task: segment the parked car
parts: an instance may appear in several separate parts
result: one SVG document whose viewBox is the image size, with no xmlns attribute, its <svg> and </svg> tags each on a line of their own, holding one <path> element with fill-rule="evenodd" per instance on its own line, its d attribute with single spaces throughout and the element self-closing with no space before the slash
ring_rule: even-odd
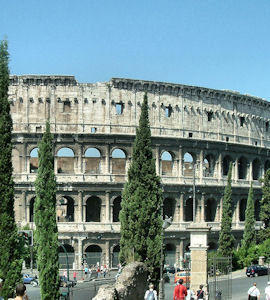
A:
<svg viewBox="0 0 270 300">
<path fill-rule="evenodd" d="M 185 271 L 179 271 L 181 272 L 177 272 L 175 275 L 174 279 L 174 283 L 176 283 L 179 281 L 177 280 L 183 279 L 183 283 L 189 283 L 190 281 L 190 274 Z"/>
<path fill-rule="evenodd" d="M 164 273 L 168 273 L 175 274 L 175 268 L 172 266 L 166 266 L 168 267 L 164 267 Z M 176 272 L 180 272 L 180 268 L 178 268 L 177 267 Z"/>
<path fill-rule="evenodd" d="M 63 276 L 60 276 L 60 287 L 74 287 L 76 284 L 76 282 L 72 280 L 68 280 L 67 277 Z"/>
<path fill-rule="evenodd" d="M 23 283 L 26 284 L 32 284 L 33 286 L 37 286 L 38 284 L 38 280 L 36 275 L 24 274 L 23 275 Z"/>
<path fill-rule="evenodd" d="M 254 265 L 252 266 L 247 267 L 246 271 L 246 275 L 249 277 L 253 277 L 258 276 L 267 275 L 268 273 L 268 268 L 266 266 Z"/>
</svg>

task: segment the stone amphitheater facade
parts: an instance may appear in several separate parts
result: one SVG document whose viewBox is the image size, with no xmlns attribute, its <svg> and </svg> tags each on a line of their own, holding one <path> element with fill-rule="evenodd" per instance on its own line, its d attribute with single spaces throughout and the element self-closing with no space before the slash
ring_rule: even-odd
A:
<svg viewBox="0 0 270 300">
<path fill-rule="evenodd" d="M 27 75 L 10 77 L 9 96 L 13 121 L 13 159 L 16 194 L 15 203 L 16 219 L 20 227 L 28 224 L 33 228 L 33 206 L 35 198 L 34 182 L 38 165 L 37 156 L 37 146 L 44 132 L 46 119 L 50 120 L 51 130 L 54 135 L 55 171 L 57 182 L 57 215 L 60 241 L 66 245 L 73 268 L 81 269 L 82 257 L 90 265 L 99 261 L 113 267 L 117 265 L 120 233 L 119 213 L 123 186 L 127 178 L 127 172 L 132 156 L 132 149 L 144 94 L 148 92 L 149 113 L 156 169 L 161 178 L 164 191 L 164 215 L 173 216 L 173 224 L 166 230 L 165 237 L 167 260 L 169 264 L 180 261 L 188 250 L 190 233 L 187 229 L 193 219 L 193 198 L 195 194 L 196 210 L 195 222 L 204 221 L 212 228 L 209 237 L 209 249 L 216 249 L 221 218 L 223 194 L 226 183 L 229 163 L 233 162 L 232 184 L 233 188 L 233 221 L 232 228 L 238 244 L 242 236 L 244 225 L 246 201 L 251 182 L 253 182 L 256 209 L 257 229 L 260 225 L 259 218 L 259 200 L 261 196 L 261 184 L 259 179 L 270 166 L 270 136 L 269 121 L 270 103 L 263 99 L 230 91 L 216 90 L 207 88 L 160 82 L 115 78 L 103 83 L 78 83 L 74 76 L 48 76 Z"/>
</svg>

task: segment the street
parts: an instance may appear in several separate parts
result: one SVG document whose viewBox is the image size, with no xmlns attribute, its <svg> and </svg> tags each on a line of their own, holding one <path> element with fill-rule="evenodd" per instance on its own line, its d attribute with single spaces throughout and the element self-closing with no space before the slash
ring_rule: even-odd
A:
<svg viewBox="0 0 270 300">
<path fill-rule="evenodd" d="M 267 276 L 263 276 L 252 278 L 247 277 L 242 274 L 240 278 L 232 278 L 232 300 L 247 300 L 247 293 L 248 289 L 252 286 L 253 282 L 256 282 L 259 289 L 261 293 L 261 299 L 265 299 L 264 290 L 267 284 L 268 278 Z M 77 284 L 72 290 L 72 299 L 77 300 L 88 300 L 92 299 L 95 295 L 99 287 L 103 282 L 95 285 L 94 281 L 89 282 L 82 282 Z M 173 275 L 170 275 L 171 282 L 165 284 L 165 300 L 173 300 L 173 292 L 175 284 L 173 282 Z M 40 291 L 39 287 L 33 287 L 29 284 L 27 287 L 27 291 L 30 300 L 40 300 Z M 111 284 L 108 281 L 107 284 Z M 60 289 L 63 291 L 66 289 Z"/>
</svg>

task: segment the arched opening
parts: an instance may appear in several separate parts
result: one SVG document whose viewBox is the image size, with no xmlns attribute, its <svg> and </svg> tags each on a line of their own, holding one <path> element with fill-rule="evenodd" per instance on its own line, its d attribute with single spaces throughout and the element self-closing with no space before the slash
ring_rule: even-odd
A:
<svg viewBox="0 0 270 300">
<path fill-rule="evenodd" d="M 98 149 L 94 148 L 88 148 L 85 152 L 85 173 L 94 174 L 100 174 L 101 155 L 100 151 Z"/>
<path fill-rule="evenodd" d="M 57 207 L 57 218 L 58 222 L 74 222 L 74 201 L 71 197 L 67 196 L 63 196 L 60 200 Z"/>
<path fill-rule="evenodd" d="M 120 247 L 121 246 L 117 245 L 115 246 L 114 246 L 112 254 L 112 267 L 117 267 L 119 263 L 119 257 Z"/>
<path fill-rule="evenodd" d="M 261 165 L 259 159 L 257 159 L 257 158 L 253 160 L 252 165 L 252 174 L 253 180 L 258 180 L 260 178 L 261 174 Z"/>
<path fill-rule="evenodd" d="M 184 177 L 191 177 L 193 176 L 194 160 L 193 155 L 191 153 L 187 152 L 184 155 Z"/>
<path fill-rule="evenodd" d="M 247 161 L 245 157 L 241 157 L 238 162 L 238 179 L 246 179 L 247 173 Z"/>
<path fill-rule="evenodd" d="M 232 159 L 231 157 L 227 155 L 227 156 L 224 157 L 222 162 L 222 166 L 223 176 L 228 176 L 229 168 L 231 161 L 232 163 Z"/>
<path fill-rule="evenodd" d="M 91 245 L 87 247 L 85 251 L 86 262 L 88 266 L 97 265 L 97 264 L 101 265 L 102 249 L 97 245 Z"/>
<path fill-rule="evenodd" d="M 194 198 L 190 197 L 185 201 L 184 212 L 185 212 L 184 217 L 185 221 L 188 222 L 193 221 L 193 199 Z"/>
<path fill-rule="evenodd" d="M 166 198 L 165 200 L 164 198 L 163 207 L 163 219 L 165 219 L 165 216 L 174 218 L 175 206 L 175 200 L 171 198 Z"/>
<path fill-rule="evenodd" d="M 34 148 L 30 153 L 30 173 L 37 173 L 38 169 L 38 148 Z"/>
<path fill-rule="evenodd" d="M 260 201 L 258 198 L 255 202 L 255 208 L 254 206 L 255 214 L 255 219 L 256 221 L 260 221 Z"/>
<path fill-rule="evenodd" d="M 204 177 L 212 177 L 214 176 L 215 164 L 215 159 L 213 155 L 211 154 L 207 154 L 204 159 L 203 164 L 203 171 Z"/>
<path fill-rule="evenodd" d="M 161 160 L 162 166 L 161 164 L 162 175 L 168 176 L 172 176 L 173 166 L 173 158 L 171 154 L 167 151 L 164 151 L 161 156 Z"/>
<path fill-rule="evenodd" d="M 174 266 L 174 265 L 176 261 L 176 248 L 174 244 L 166 244 L 164 252 L 165 256 L 165 264 L 170 266 Z"/>
<path fill-rule="evenodd" d="M 125 174 L 126 162 L 126 155 L 124 151 L 120 149 L 114 149 L 112 153 L 112 173 L 115 174 Z"/>
<path fill-rule="evenodd" d="M 93 197 L 88 198 L 86 202 L 86 222 L 100 222 L 101 206 L 101 199 L 95 196 L 91 196 Z"/>
<path fill-rule="evenodd" d="M 34 222 L 34 207 L 35 197 L 34 197 L 30 200 L 29 213 L 29 220 L 30 222 Z"/>
<path fill-rule="evenodd" d="M 270 167 L 270 161 L 268 160 L 267 160 L 264 165 L 264 171 L 266 172 Z"/>
<path fill-rule="evenodd" d="M 68 148 L 64 147 L 66 148 L 61 148 L 57 153 L 57 173 L 62 174 L 60 173 L 67 174 L 73 174 L 74 172 L 74 153 L 72 149 Z"/>
<path fill-rule="evenodd" d="M 115 198 L 113 202 L 113 222 L 119 222 L 119 215 L 121 208 L 121 196 L 119 196 Z"/>
<path fill-rule="evenodd" d="M 242 199 L 240 202 L 239 211 L 239 220 L 241 221 L 245 221 L 245 213 L 246 209 L 247 201 L 246 199 Z"/>
<path fill-rule="evenodd" d="M 71 268 L 72 270 L 75 257 L 74 249 L 71 245 L 67 244 L 63 244 L 63 246 L 65 249 L 67 253 L 67 256 L 64 250 L 61 246 L 58 247 L 59 257 L 59 268 L 62 269 L 67 269 L 67 264 L 70 270 Z"/>
<path fill-rule="evenodd" d="M 209 242 L 208 245 L 208 253 L 210 250 L 210 252 L 218 250 L 217 249 L 217 244 L 213 242 Z"/>
<path fill-rule="evenodd" d="M 217 205 L 217 203 L 215 199 L 211 198 L 209 199 L 207 199 L 205 207 L 205 221 L 210 222 L 214 222 L 216 217 Z"/>
</svg>

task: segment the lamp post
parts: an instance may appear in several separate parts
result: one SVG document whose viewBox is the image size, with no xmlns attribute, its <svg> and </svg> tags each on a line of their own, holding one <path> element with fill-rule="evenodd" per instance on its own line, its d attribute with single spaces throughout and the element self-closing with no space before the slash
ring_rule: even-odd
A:
<svg viewBox="0 0 270 300">
<path fill-rule="evenodd" d="M 163 222 L 161 234 L 161 256 L 160 271 L 160 275 L 159 292 L 159 300 L 164 300 L 164 289 L 163 272 L 164 259 L 163 248 L 164 232 L 172 223 L 172 217 L 169 218 L 166 216 L 164 221 Z"/>
<path fill-rule="evenodd" d="M 196 198 L 195 182 L 195 176 L 196 162 L 193 162 L 193 223 L 195 223 L 196 213 L 196 201 L 195 196 Z"/>
</svg>

